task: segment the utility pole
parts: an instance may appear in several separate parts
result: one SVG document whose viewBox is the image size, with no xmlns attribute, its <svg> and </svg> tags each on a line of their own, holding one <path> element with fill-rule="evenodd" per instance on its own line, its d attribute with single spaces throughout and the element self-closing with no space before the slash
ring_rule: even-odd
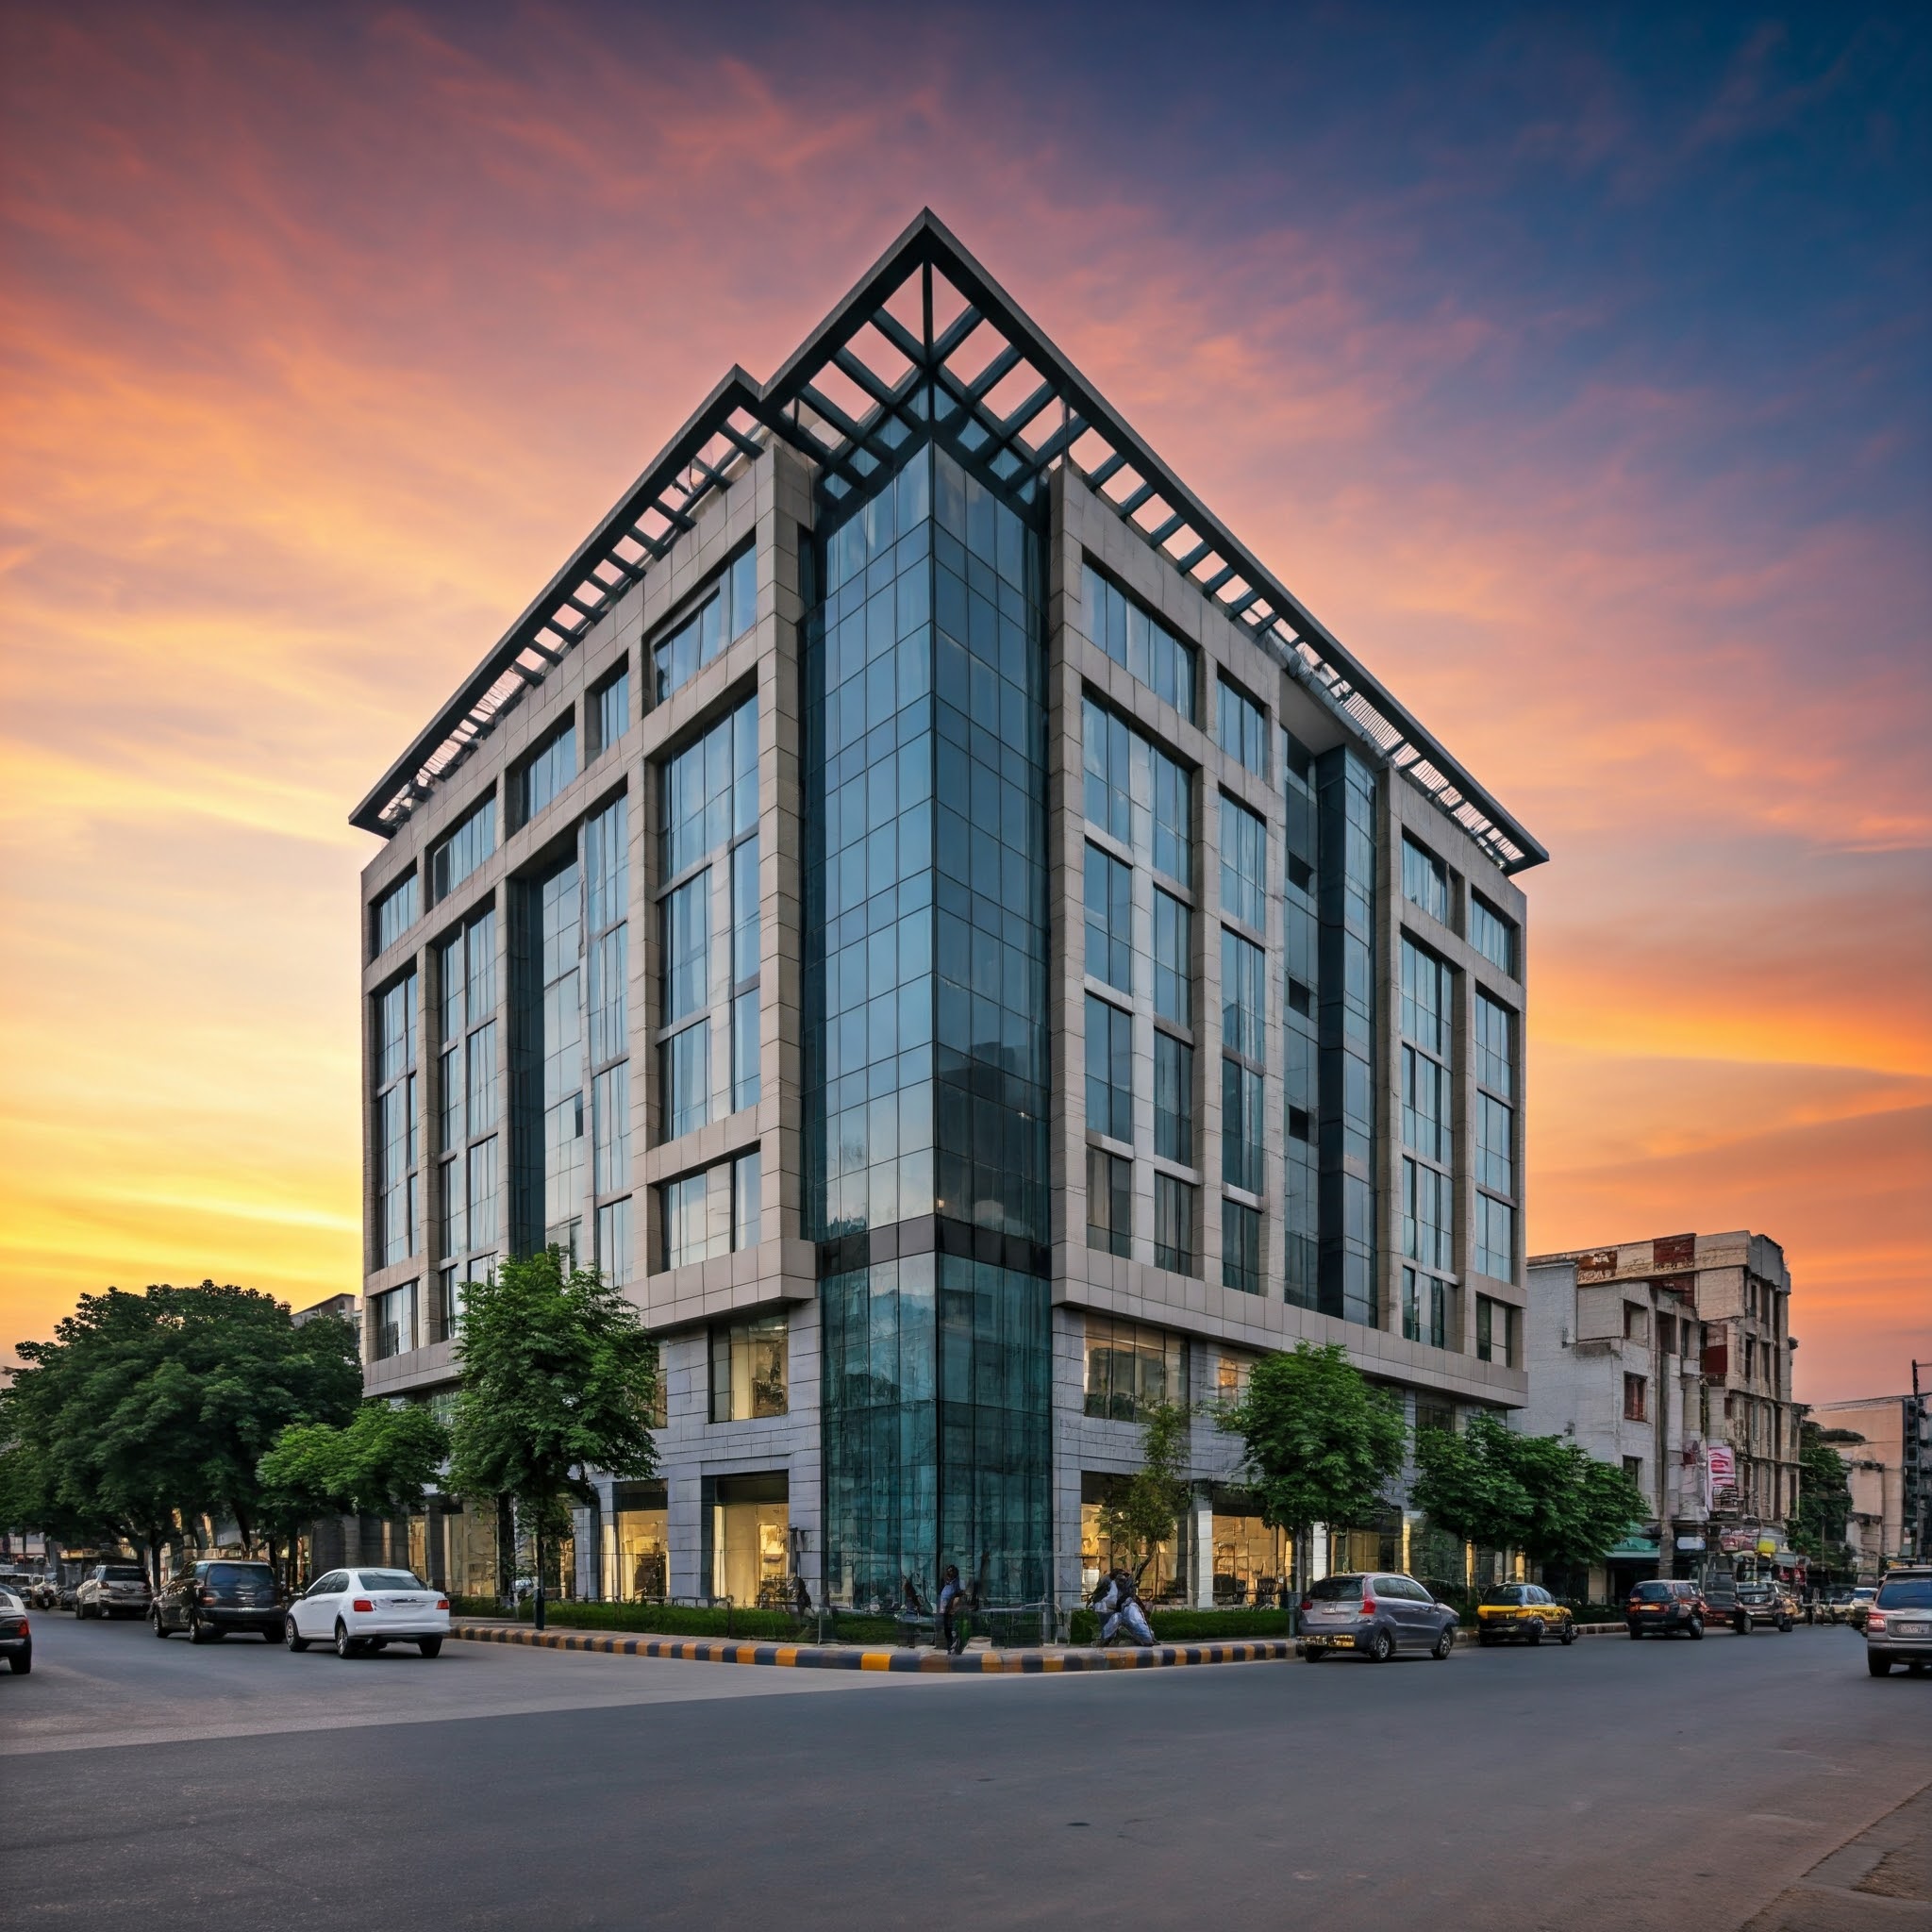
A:
<svg viewBox="0 0 1932 1932">
<path fill-rule="evenodd" d="M 1921 1370 L 1932 1372 L 1932 1363 L 1916 1360 L 1912 1361 L 1912 1392 L 1904 1432 L 1903 1452 L 1904 1493 L 1902 1499 L 1904 1534 L 1910 1537 L 1910 1549 L 1900 1553 L 1924 1562 L 1932 1538 L 1932 1487 L 1928 1482 L 1932 1461 L 1932 1419 L 1927 1412 L 1927 1392 L 1922 1386 Z"/>
</svg>

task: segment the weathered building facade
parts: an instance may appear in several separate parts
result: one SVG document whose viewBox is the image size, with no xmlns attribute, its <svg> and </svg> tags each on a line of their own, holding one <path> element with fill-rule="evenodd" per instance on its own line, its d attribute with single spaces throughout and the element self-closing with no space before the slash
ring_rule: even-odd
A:
<svg viewBox="0 0 1932 1932">
<path fill-rule="evenodd" d="M 363 874 L 368 1374 L 372 1394 L 447 1389 L 463 1285 L 510 1255 L 556 1243 L 621 1282 L 663 1346 L 662 1480 L 609 1486 L 580 1521 L 573 1586 L 592 1594 L 880 1599 L 956 1560 L 1010 1602 L 1077 1590 L 1102 1560 L 1097 1512 L 1154 1403 L 1231 1395 L 1259 1352 L 1330 1340 L 1431 1420 L 1524 1402 L 1523 1147 L 1526 907 L 1515 878 L 1542 850 L 1182 486 L 970 256 L 924 215 L 769 383 L 728 376 L 352 815 L 385 842 Z M 1281 1587 L 1281 1546 L 1230 1483 L 1229 1440 L 1196 1424 L 1196 1506 L 1162 1563 L 1171 1594 L 1253 1600 Z M 492 1526 L 454 1509 L 427 1534 L 430 1565 L 454 1587 L 484 1587 Z M 1414 1527 L 1396 1507 L 1354 1560 L 1395 1562 Z"/>
</svg>

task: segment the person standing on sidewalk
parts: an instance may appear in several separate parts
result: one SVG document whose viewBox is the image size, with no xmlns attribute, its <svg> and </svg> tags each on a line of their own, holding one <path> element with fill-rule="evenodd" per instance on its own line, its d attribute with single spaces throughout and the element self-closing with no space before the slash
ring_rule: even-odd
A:
<svg viewBox="0 0 1932 1932">
<path fill-rule="evenodd" d="M 965 1643 L 965 1631 L 959 1616 L 964 1607 L 964 1593 L 958 1565 L 947 1565 L 944 1571 L 937 1602 L 941 1649 L 952 1655 L 961 1654 Z"/>
</svg>

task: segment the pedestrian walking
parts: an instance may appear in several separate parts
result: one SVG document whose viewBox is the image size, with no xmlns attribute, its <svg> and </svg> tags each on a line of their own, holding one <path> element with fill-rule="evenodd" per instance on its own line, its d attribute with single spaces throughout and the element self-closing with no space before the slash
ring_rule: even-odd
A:
<svg viewBox="0 0 1932 1932">
<path fill-rule="evenodd" d="M 949 1565 L 944 1569 L 937 1605 L 940 1622 L 941 1645 L 948 1654 L 959 1655 L 965 1647 L 964 1608 L 964 1592 L 958 1565 Z"/>
</svg>

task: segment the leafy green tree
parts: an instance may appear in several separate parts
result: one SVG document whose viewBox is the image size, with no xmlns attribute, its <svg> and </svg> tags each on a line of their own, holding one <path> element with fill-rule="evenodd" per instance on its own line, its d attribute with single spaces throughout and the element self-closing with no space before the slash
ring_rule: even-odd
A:
<svg viewBox="0 0 1932 1932">
<path fill-rule="evenodd" d="M 1493 1414 L 1472 1415 L 1462 1434 L 1430 1428 L 1420 1433 L 1415 1446 L 1416 1474 L 1409 1500 L 1443 1530 L 1488 1548 L 1519 1549 L 1534 1563 L 1573 1564 L 1595 1562 L 1649 1511 L 1647 1500 L 1622 1470 L 1591 1457 L 1567 1437 L 1525 1435 L 1510 1429 Z"/>
<path fill-rule="evenodd" d="M 1142 1575 L 1159 1542 L 1174 1536 L 1176 1522 L 1188 1506 L 1191 1488 L 1182 1474 L 1188 1457 L 1191 1413 L 1184 1405 L 1163 1404 L 1153 1407 L 1142 1419 L 1141 1467 L 1099 1510 L 1099 1527 L 1109 1541 L 1136 1558 L 1135 1578 Z"/>
<path fill-rule="evenodd" d="M 0 1435 L 25 1452 L 51 1525 L 142 1546 L 156 1569 L 161 1546 L 182 1535 L 182 1524 L 201 1513 L 232 1515 L 251 1548 L 258 1522 L 259 1457 L 282 1427 L 304 1419 L 346 1420 L 360 1393 L 354 1336 L 335 1322 L 294 1325 L 286 1307 L 265 1294 L 208 1281 L 197 1287 L 152 1286 L 142 1295 L 115 1291 L 84 1297 L 50 1341 L 20 1343 L 22 1365 L 0 1398 Z"/>
<path fill-rule="evenodd" d="M 1790 1546 L 1809 1558 L 1815 1568 L 1850 1574 L 1856 1572 L 1856 1559 L 1847 1541 L 1851 1501 L 1848 1465 L 1833 1444 L 1861 1444 L 1867 1440 L 1856 1431 L 1824 1428 L 1807 1419 L 1800 1424 L 1799 1459 L 1799 1508 L 1790 1526 Z"/>
<path fill-rule="evenodd" d="M 1265 1356 L 1253 1366 L 1243 1398 L 1221 1410 L 1222 1424 L 1243 1439 L 1250 1472 L 1249 1486 L 1259 1500 L 1265 1520 L 1300 1541 L 1316 1522 L 1345 1527 L 1365 1522 L 1383 1506 L 1385 1487 L 1402 1465 L 1407 1435 L 1395 1398 L 1374 1386 L 1349 1362 L 1342 1345 L 1300 1343 L 1292 1351 Z"/>
<path fill-rule="evenodd" d="M 448 1434 L 426 1405 L 380 1400 L 364 1403 L 343 1428 L 325 1423 L 297 1424 L 283 1429 L 258 1466 L 264 1522 L 290 1541 L 307 1524 L 325 1514 L 366 1514 L 392 1518 L 419 1510 L 448 1453 Z"/>
<path fill-rule="evenodd" d="M 593 1269 L 565 1270 L 562 1250 L 504 1262 L 493 1280 L 468 1285 L 458 1331 L 456 1357 L 462 1379 L 452 1411 L 450 1487 L 474 1498 L 510 1498 L 537 1543 L 537 1618 L 541 1618 L 544 1547 L 561 1531 L 566 1497 L 590 1506 L 597 1499 L 588 1473 L 593 1468 L 622 1478 L 650 1477 L 658 1465 L 650 1425 L 658 1387 L 658 1346 L 642 1330 L 635 1307 Z"/>
</svg>

